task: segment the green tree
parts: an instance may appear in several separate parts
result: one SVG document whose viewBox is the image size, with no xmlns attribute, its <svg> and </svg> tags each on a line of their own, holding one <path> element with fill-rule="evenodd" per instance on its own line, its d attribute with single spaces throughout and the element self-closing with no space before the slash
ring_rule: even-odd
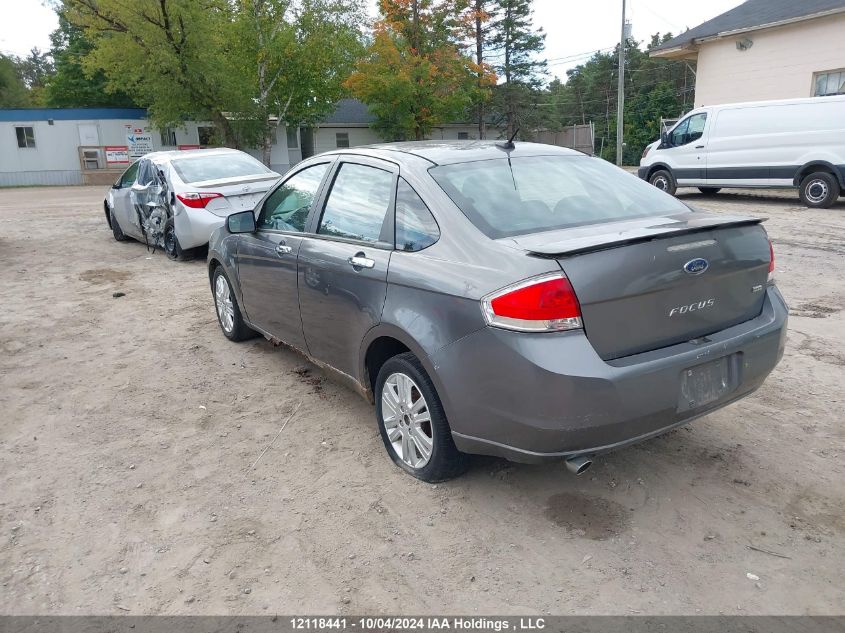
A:
<svg viewBox="0 0 845 633">
<path fill-rule="evenodd" d="M 0 107 L 7 108 L 11 108 L 26 107 L 31 105 L 30 93 L 20 74 L 16 58 L 7 56 L 0 53 Z"/>
<path fill-rule="evenodd" d="M 225 145 L 237 148 L 238 142 L 233 125 L 223 113 L 231 110 L 230 105 L 242 101 L 243 78 L 238 73 L 234 57 L 228 55 L 234 7 L 226 0 L 140 0 L 133 2 L 118 0 L 63 0 L 64 15 L 73 24 L 83 29 L 93 48 L 82 60 L 84 71 L 92 76 L 100 69 L 106 78 L 106 88 L 111 91 L 125 91 L 140 105 L 147 107 L 152 120 L 159 126 L 179 125 L 186 117 L 212 121 Z"/>
<path fill-rule="evenodd" d="M 363 51 L 360 34 L 365 10 L 360 0 L 306 0 L 296 3 L 285 0 L 243 0 L 235 19 L 235 57 L 242 65 L 241 74 L 250 83 L 244 93 L 251 98 L 240 103 L 236 111 L 249 115 L 239 117 L 238 127 L 242 137 L 252 144 L 262 147 L 264 162 L 269 165 L 271 146 L 279 125 L 313 124 L 333 111 L 338 100 L 346 94 L 343 85 Z"/>
<path fill-rule="evenodd" d="M 645 146 L 659 136 L 661 118 L 677 117 L 690 109 L 693 103 L 695 74 L 687 62 L 648 57 L 649 49 L 671 38 L 671 34 L 652 36 L 644 51 L 640 43 L 633 40 L 626 41 L 625 108 L 623 161 L 627 164 L 636 164 Z M 597 154 L 611 161 L 615 156 L 618 47 L 612 53 L 597 52 L 586 62 L 568 71 L 566 83 L 555 81 L 551 83 L 544 98 L 550 105 L 546 110 L 546 126 L 555 127 L 593 122 Z"/>
<path fill-rule="evenodd" d="M 471 32 L 473 15 L 466 0 L 380 0 L 381 20 L 376 24 L 374 39 L 366 54 L 346 84 L 352 92 L 369 106 L 376 118 L 375 128 L 385 139 L 392 140 L 411 138 L 419 140 L 425 138 L 437 124 L 464 117 L 478 99 L 480 91 L 485 90 L 495 79 L 489 70 L 473 61 L 461 48 Z"/>
<path fill-rule="evenodd" d="M 45 102 L 48 107 L 132 107 L 136 105 L 131 98 L 122 91 L 109 92 L 110 87 L 102 70 L 86 71 L 83 67 L 83 59 L 93 50 L 93 46 L 82 29 L 74 25 L 66 19 L 63 10 L 58 11 L 59 26 L 51 35 L 51 54 L 54 66 L 54 73 L 46 79 L 45 92 Z"/>
<path fill-rule="evenodd" d="M 500 80 L 493 92 L 493 107 L 506 126 L 508 137 L 512 136 L 517 128 L 529 129 L 536 126 L 536 119 L 533 115 L 535 108 L 535 93 L 541 88 L 547 68 L 546 62 L 542 57 L 545 35 L 542 30 L 533 28 L 531 0 L 492 0 L 488 50 L 489 60 Z"/>
</svg>

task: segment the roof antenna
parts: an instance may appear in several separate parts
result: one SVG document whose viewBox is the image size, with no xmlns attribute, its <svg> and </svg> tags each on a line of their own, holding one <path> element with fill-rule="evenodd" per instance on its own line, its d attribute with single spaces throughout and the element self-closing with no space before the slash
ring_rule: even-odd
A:
<svg viewBox="0 0 845 633">
<path fill-rule="evenodd" d="M 514 139 L 518 134 L 520 130 L 520 126 L 517 126 L 510 138 L 505 142 L 501 143 L 497 143 L 497 146 L 509 151 L 515 149 Z"/>
</svg>

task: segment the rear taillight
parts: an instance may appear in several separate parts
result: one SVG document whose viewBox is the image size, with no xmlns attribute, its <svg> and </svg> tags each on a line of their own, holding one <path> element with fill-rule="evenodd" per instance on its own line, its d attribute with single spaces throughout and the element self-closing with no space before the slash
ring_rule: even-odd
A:
<svg viewBox="0 0 845 633">
<path fill-rule="evenodd" d="M 224 194 L 218 193 L 206 193 L 188 192 L 175 195 L 185 206 L 192 208 L 205 208 L 211 200 L 218 198 L 222 198 Z"/>
<path fill-rule="evenodd" d="M 528 332 L 549 332 L 576 329 L 582 327 L 580 306 L 574 291 L 568 279 L 560 273 L 534 278 L 505 288 L 485 297 L 482 301 L 482 308 L 486 321 L 490 325 L 507 329 Z"/>
<path fill-rule="evenodd" d="M 769 240 L 770 259 L 768 271 L 768 276 L 767 280 L 770 284 L 774 282 L 775 274 L 775 259 L 773 250 L 773 246 L 771 240 Z"/>
</svg>

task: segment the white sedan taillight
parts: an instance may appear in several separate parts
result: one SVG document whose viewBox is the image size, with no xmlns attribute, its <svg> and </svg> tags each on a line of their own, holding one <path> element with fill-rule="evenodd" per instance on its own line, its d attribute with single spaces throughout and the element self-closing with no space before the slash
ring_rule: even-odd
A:
<svg viewBox="0 0 845 633">
<path fill-rule="evenodd" d="M 203 193 L 191 192 L 176 194 L 176 197 L 186 206 L 192 208 L 205 208 L 211 200 L 218 198 L 224 197 L 222 193 L 201 192 Z"/>
<path fill-rule="evenodd" d="M 482 299 L 482 308 L 485 319 L 489 325 L 524 332 L 550 332 L 577 329 L 582 327 L 580 305 L 570 282 L 564 275 L 555 273 L 534 278 L 502 289 Z"/>
</svg>

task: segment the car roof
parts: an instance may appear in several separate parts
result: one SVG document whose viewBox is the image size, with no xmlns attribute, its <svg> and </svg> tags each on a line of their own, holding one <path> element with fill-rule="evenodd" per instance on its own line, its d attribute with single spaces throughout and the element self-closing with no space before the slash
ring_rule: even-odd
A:
<svg viewBox="0 0 845 633">
<path fill-rule="evenodd" d="M 508 150 L 503 146 L 507 141 L 476 140 L 474 141 L 419 141 L 376 144 L 328 152 L 331 155 L 365 155 L 401 163 L 417 162 L 421 159 L 433 165 L 440 165 L 505 158 L 509 155 L 512 158 L 534 156 L 585 156 L 582 152 L 568 148 L 544 144 L 515 141 L 513 149 Z"/>
</svg>

